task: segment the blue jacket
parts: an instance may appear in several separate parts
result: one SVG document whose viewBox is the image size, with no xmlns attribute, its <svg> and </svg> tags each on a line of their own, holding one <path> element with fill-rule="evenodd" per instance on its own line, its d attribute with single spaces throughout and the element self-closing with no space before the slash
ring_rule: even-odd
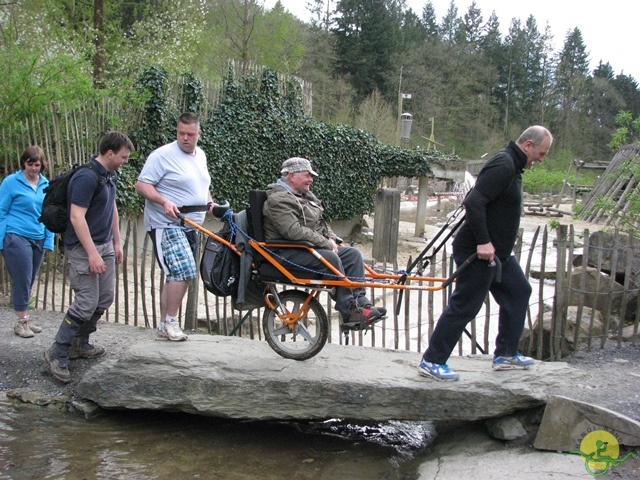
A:
<svg viewBox="0 0 640 480">
<path fill-rule="evenodd" d="M 44 248 L 53 251 L 54 247 L 54 234 L 47 230 L 43 224 L 37 221 L 41 214 L 44 195 L 43 191 L 49 184 L 48 180 L 40 173 L 39 180 L 36 190 L 30 185 L 21 170 L 13 174 L 7 176 L 0 185 L 0 250 L 2 250 L 6 233 L 14 233 L 30 239 L 39 240 L 44 239 Z"/>
</svg>

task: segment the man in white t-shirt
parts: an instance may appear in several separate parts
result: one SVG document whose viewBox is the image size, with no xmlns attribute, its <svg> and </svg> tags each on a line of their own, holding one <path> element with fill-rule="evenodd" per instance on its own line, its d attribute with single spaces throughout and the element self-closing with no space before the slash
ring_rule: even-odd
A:
<svg viewBox="0 0 640 480">
<path fill-rule="evenodd" d="M 177 140 L 152 151 L 146 161 L 136 183 L 136 191 L 145 198 L 144 225 L 153 242 L 156 258 L 166 277 L 166 282 L 162 289 L 160 301 L 161 320 L 158 326 L 159 334 L 173 341 L 181 341 L 189 338 L 182 331 L 177 317 L 179 309 L 190 282 L 198 276 L 195 255 L 197 244 L 197 231 L 192 228 L 181 226 L 177 216 L 181 207 L 208 205 L 207 213 L 212 213 L 213 204 L 210 192 L 210 176 L 208 172 L 205 153 L 196 145 L 201 134 L 199 118 L 196 114 L 188 112 L 181 115 L 177 124 Z M 200 225 L 205 219 L 205 211 L 185 212 L 184 216 Z"/>
</svg>

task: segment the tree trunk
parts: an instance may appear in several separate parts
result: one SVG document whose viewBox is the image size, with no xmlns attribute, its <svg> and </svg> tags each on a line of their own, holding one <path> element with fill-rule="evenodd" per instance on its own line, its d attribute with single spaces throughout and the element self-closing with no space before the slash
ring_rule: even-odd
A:
<svg viewBox="0 0 640 480">
<path fill-rule="evenodd" d="M 94 0 L 94 46 L 93 69 L 93 83 L 95 88 L 101 89 L 105 88 L 104 76 L 105 66 L 105 46 L 104 23 L 104 0 Z"/>
</svg>

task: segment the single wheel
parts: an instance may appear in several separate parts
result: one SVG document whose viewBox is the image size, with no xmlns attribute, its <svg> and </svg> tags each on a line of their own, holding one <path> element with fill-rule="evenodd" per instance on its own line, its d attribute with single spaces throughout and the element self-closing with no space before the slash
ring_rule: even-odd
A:
<svg viewBox="0 0 640 480">
<path fill-rule="evenodd" d="M 267 341 L 274 351 L 283 357 L 301 361 L 311 358 L 321 351 L 328 339 L 329 326 L 326 312 L 317 299 L 312 298 L 309 303 L 308 313 L 305 317 L 294 324 L 291 328 L 280 319 L 274 310 L 266 308 L 263 315 L 263 330 Z M 286 290 L 278 294 L 281 303 L 288 315 L 297 313 L 308 297 L 308 293 L 298 290 Z"/>
</svg>

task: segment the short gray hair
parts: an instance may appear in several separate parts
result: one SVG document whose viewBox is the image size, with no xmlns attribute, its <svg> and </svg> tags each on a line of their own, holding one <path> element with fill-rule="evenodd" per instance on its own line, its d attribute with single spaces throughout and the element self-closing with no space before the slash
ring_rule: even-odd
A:
<svg viewBox="0 0 640 480">
<path fill-rule="evenodd" d="M 543 126 L 537 125 L 532 126 L 524 130 L 516 142 L 518 145 L 522 145 L 528 141 L 532 141 L 533 145 L 536 146 L 540 144 L 545 138 L 549 138 L 553 142 L 553 137 L 549 130 Z"/>
</svg>

